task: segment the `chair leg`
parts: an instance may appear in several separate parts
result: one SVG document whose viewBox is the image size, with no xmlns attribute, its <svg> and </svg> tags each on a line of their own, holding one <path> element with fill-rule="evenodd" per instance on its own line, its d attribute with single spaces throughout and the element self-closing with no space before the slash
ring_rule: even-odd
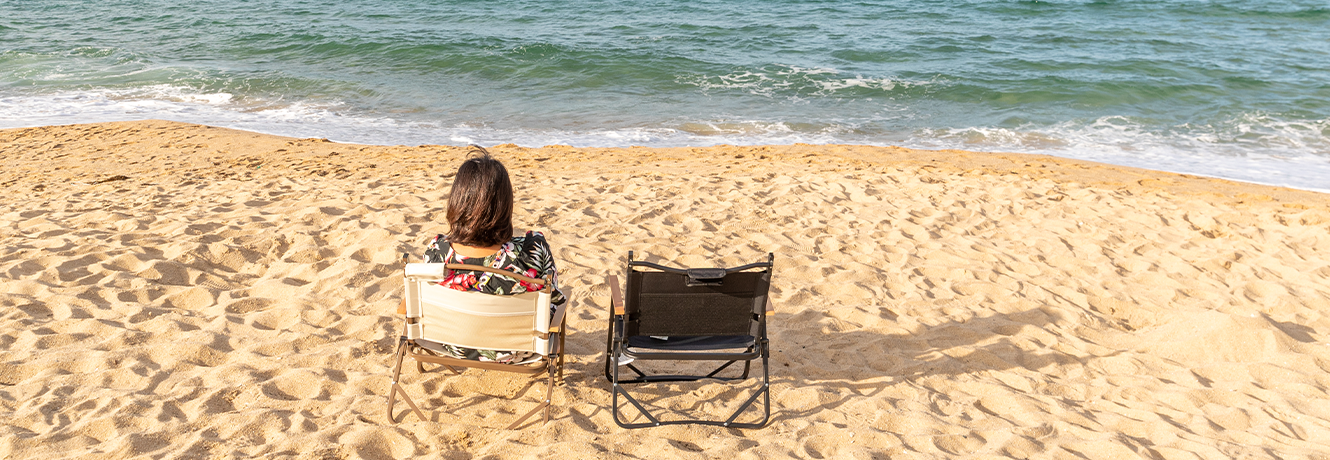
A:
<svg viewBox="0 0 1330 460">
<path fill-rule="evenodd" d="M 564 382 L 564 369 L 563 369 L 565 362 L 565 350 L 566 326 L 561 326 L 560 330 L 559 339 L 558 366 L 558 378 L 560 382 Z"/>
<path fill-rule="evenodd" d="M 394 368 L 393 381 L 397 381 L 400 375 L 400 373 L 402 362 L 405 356 L 405 352 L 408 346 L 408 339 L 404 336 L 399 337 L 399 342 L 396 353 L 396 360 Z"/>
<path fill-rule="evenodd" d="M 765 338 L 760 345 L 762 349 L 761 357 L 763 370 L 762 383 L 760 388 L 724 422 L 724 426 L 728 427 L 745 428 L 759 428 L 765 426 L 770 419 L 770 388 L 769 365 L 769 344 Z M 751 423 L 733 423 L 733 421 L 755 401 L 759 396 L 763 396 L 763 407 L 764 413 L 763 418 L 759 421 Z"/>
<path fill-rule="evenodd" d="M 564 371 L 565 359 L 563 353 L 560 353 L 558 357 L 558 380 L 561 384 L 565 382 Z"/>
<path fill-rule="evenodd" d="M 749 375 L 752 362 L 750 359 L 749 361 L 745 361 L 744 366 L 744 370 L 740 378 L 743 379 L 747 379 Z M 752 350 L 751 346 L 748 350 Z"/>
<path fill-rule="evenodd" d="M 401 366 L 409 347 L 406 337 L 400 337 L 399 343 L 390 391 L 388 398 L 387 414 L 390 422 L 396 423 L 393 414 L 393 407 L 396 401 L 396 396 L 400 392 L 403 400 L 410 408 L 422 421 L 427 420 L 424 415 L 399 384 Z"/>
<path fill-rule="evenodd" d="M 678 381 L 665 379 L 657 380 L 619 381 L 619 366 L 614 367 L 611 379 L 612 392 L 611 403 L 611 415 L 617 425 L 624 428 L 639 428 L 655 426 L 681 424 L 697 424 L 719 426 L 731 428 L 761 428 L 769 422 L 771 410 L 771 399 L 768 343 L 764 339 L 761 344 L 762 375 L 758 387 L 725 421 L 701 420 L 674 420 L 662 421 L 653 416 L 641 403 L 628 392 L 622 383 L 647 383 L 655 381 Z M 650 421 L 646 423 L 628 423 L 620 419 L 618 402 L 620 394 Z M 763 416 L 759 421 L 748 423 L 736 423 L 734 422 L 761 397 Z M 745 380 L 748 374 L 747 368 L 751 367 L 752 361 L 745 361 Z M 717 373 L 736 361 L 730 361 L 712 373 Z M 613 350 L 616 354 L 619 350 Z"/>
<path fill-rule="evenodd" d="M 661 422 L 657 419 L 639 402 L 629 394 L 625 388 L 621 386 L 619 378 L 620 366 L 614 365 L 610 370 L 611 373 L 610 380 L 612 388 L 611 407 L 611 415 L 616 424 L 624 428 L 637 428 L 655 426 L 660 426 Z M 644 416 L 649 420 L 649 423 L 630 424 L 620 420 L 619 413 L 619 406 L 618 401 L 620 394 Z M 622 351 L 617 346 L 612 349 L 608 350 L 611 357 L 618 356 Z M 641 376 L 641 371 L 633 370 Z M 631 365 L 623 367 L 633 367 Z"/>
<path fill-rule="evenodd" d="M 543 424 L 547 424 L 549 420 L 552 400 L 552 391 L 555 381 L 555 373 L 554 369 L 550 369 L 548 379 L 546 396 L 544 402 L 544 416 Z"/>
<path fill-rule="evenodd" d="M 422 362 L 416 359 L 416 365 L 418 373 L 424 373 L 426 372 Z M 436 356 L 431 350 L 422 348 L 421 351 L 422 351 L 433 356 Z"/>
<path fill-rule="evenodd" d="M 606 348 L 605 351 L 606 355 L 604 372 L 607 380 L 611 380 L 611 368 L 614 364 L 615 358 L 613 342 L 618 332 L 616 326 L 615 315 L 611 309 L 609 320 Z"/>
<path fill-rule="evenodd" d="M 390 391 L 388 406 L 388 415 L 391 422 L 396 423 L 395 419 L 392 413 L 392 409 L 395 404 L 395 396 L 400 392 L 402 399 L 419 418 L 423 421 L 427 421 L 429 420 L 409 397 L 405 390 L 398 383 L 394 382 Z"/>
<path fill-rule="evenodd" d="M 402 362 L 404 358 L 403 351 L 405 344 L 405 339 L 401 337 L 395 355 L 395 364 L 391 381 L 390 392 L 387 398 L 387 414 L 390 422 L 394 422 L 394 418 L 392 413 L 395 402 L 395 397 L 398 387 L 397 382 L 400 377 L 400 371 Z"/>
<path fill-rule="evenodd" d="M 545 398 L 540 404 L 505 428 L 508 430 L 513 430 L 538 412 L 544 411 L 544 419 L 543 423 L 548 423 L 554 378 L 555 372 L 553 368 L 549 368 L 547 372 L 548 373 L 547 386 L 547 392 Z"/>
<path fill-rule="evenodd" d="M 617 425 L 624 428 L 637 428 L 655 426 L 659 426 L 663 423 L 656 418 L 635 398 L 630 395 L 627 390 L 617 383 L 612 384 L 612 417 Z M 618 397 L 620 394 L 640 412 L 644 416 L 650 421 L 647 423 L 631 424 L 620 420 L 619 413 Z"/>
</svg>

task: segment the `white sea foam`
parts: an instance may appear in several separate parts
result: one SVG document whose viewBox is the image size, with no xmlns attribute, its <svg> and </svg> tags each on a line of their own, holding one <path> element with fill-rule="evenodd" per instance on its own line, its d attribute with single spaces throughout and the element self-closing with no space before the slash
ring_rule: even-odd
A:
<svg viewBox="0 0 1330 460">
<path fill-rule="evenodd" d="M 1181 125 L 1163 133 L 1148 128 L 1123 117 L 1103 117 L 1090 123 L 1066 122 L 1050 127 L 936 129 L 920 130 L 907 141 L 910 145 L 926 148 L 958 148 L 977 151 L 1037 153 L 1135 167 L 1199 175 L 1326 192 L 1330 189 L 1330 134 L 1323 128 L 1330 120 L 1280 121 L 1261 115 L 1240 116 L 1244 120 L 1261 120 L 1255 123 L 1226 125 L 1220 127 Z"/>
<path fill-rule="evenodd" d="M 0 128 L 145 119 L 168 119 L 298 137 L 325 137 L 336 141 L 375 144 L 515 144 L 528 146 L 569 145 L 586 147 L 747 145 L 808 143 L 813 144 L 843 143 L 931 148 L 1038 153 L 1121 165 L 1330 192 L 1330 120 L 1281 120 L 1265 114 L 1247 114 L 1216 126 L 1183 125 L 1160 131 L 1124 117 L 1104 117 L 1088 122 L 1067 122 L 1052 126 L 941 128 L 906 130 L 894 133 L 864 133 L 851 123 L 796 124 L 765 120 L 680 120 L 672 126 L 566 130 L 499 129 L 484 125 L 406 120 L 381 116 L 354 115 L 336 101 L 320 104 L 238 98 L 228 93 L 208 93 L 180 87 L 159 85 L 129 90 L 100 89 L 39 95 L 0 97 Z"/>
<path fill-rule="evenodd" d="M 0 97 L 0 128 L 146 119 L 162 119 L 230 127 L 300 137 L 325 137 L 330 130 L 339 132 L 346 128 L 393 125 L 392 120 L 359 119 L 343 116 L 334 109 L 341 104 L 333 103 L 318 105 L 306 103 L 248 99 L 241 102 L 230 93 L 207 93 L 170 85 L 153 85 L 129 89 L 100 88 L 86 91 L 71 91 L 49 94 Z"/>
<path fill-rule="evenodd" d="M 773 98 L 783 96 L 797 102 L 809 96 L 835 96 L 837 92 L 851 88 L 861 88 L 885 91 L 935 83 L 935 81 L 922 81 L 908 80 L 891 77 L 866 77 L 862 75 L 844 76 L 841 71 L 830 68 L 808 68 L 780 65 L 766 70 L 737 72 L 721 75 L 692 75 L 676 78 L 676 82 L 695 86 L 705 91 L 724 90 L 741 90 L 756 95 Z"/>
</svg>

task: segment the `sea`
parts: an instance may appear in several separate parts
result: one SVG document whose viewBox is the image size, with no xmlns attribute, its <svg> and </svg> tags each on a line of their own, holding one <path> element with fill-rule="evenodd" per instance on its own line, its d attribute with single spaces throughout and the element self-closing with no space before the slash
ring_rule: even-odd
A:
<svg viewBox="0 0 1330 460">
<path fill-rule="evenodd" d="M 143 119 L 165 119 L 343 142 L 395 145 L 460 145 L 685 146 L 783 144 L 855 144 L 1040 154 L 1330 192 L 1330 5 L 1324 0 L 999 0 L 875 1 L 791 0 L 483 0 L 0 0 L 0 128 Z"/>
</svg>

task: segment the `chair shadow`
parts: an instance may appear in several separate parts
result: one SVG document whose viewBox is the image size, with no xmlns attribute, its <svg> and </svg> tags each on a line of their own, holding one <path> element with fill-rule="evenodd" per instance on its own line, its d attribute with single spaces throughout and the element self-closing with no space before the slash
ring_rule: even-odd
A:
<svg viewBox="0 0 1330 460">
<path fill-rule="evenodd" d="M 823 312 L 806 311 L 795 314 L 777 314 L 772 323 L 773 349 L 798 346 L 822 351 L 822 360 L 797 366 L 784 362 L 773 365 L 773 387 L 778 381 L 799 388 L 820 388 L 819 395 L 850 395 L 839 399 L 825 400 L 806 410 L 773 410 L 773 421 L 804 418 L 822 411 L 834 410 L 855 398 L 874 398 L 894 384 L 937 376 L 952 376 L 1022 368 L 1037 372 L 1051 365 L 1082 363 L 1074 356 L 1048 348 L 1053 343 L 1041 343 L 1037 334 L 1024 334 L 1028 329 L 1041 330 L 1058 319 L 1037 308 L 1019 312 L 952 319 L 933 325 L 917 324 L 915 330 L 897 333 L 885 333 L 862 329 L 842 331 L 822 331 L 814 344 L 799 343 L 796 339 L 801 334 L 793 325 L 806 325 L 831 316 Z M 880 319 L 894 322 L 898 316 L 887 307 L 878 307 Z M 814 372 L 780 372 L 787 369 L 795 371 L 813 369 Z"/>
<path fill-rule="evenodd" d="M 954 319 L 931 325 L 918 324 L 908 332 L 884 333 L 874 324 L 855 325 L 822 311 L 808 310 L 796 313 L 777 313 L 769 319 L 769 336 L 771 344 L 772 417 L 768 424 L 783 420 L 803 419 L 823 411 L 834 410 L 855 399 L 876 397 L 892 385 L 937 376 L 950 376 L 1022 368 L 1037 371 L 1051 365 L 1081 363 L 1076 357 L 1047 348 L 1052 344 L 1039 342 L 1039 334 L 1024 333 L 1042 329 L 1058 319 L 1041 310 L 1032 309 L 1020 312 Z M 717 399 L 736 400 L 735 407 L 752 394 L 754 378 L 761 379 L 761 360 L 756 360 L 748 380 L 730 382 L 731 387 L 710 395 L 710 399 L 681 404 L 679 391 L 660 385 L 639 385 L 632 390 L 642 403 L 650 408 L 676 413 L 704 410 Z M 782 389 L 817 388 L 820 402 L 805 410 L 781 409 L 778 404 Z M 885 306 L 871 312 L 862 307 L 864 313 L 872 313 L 875 321 L 896 321 L 899 317 Z M 761 417 L 760 402 L 747 408 L 741 418 Z M 587 372 L 601 371 L 602 359 L 590 362 Z M 635 415 L 637 411 L 621 400 L 621 413 Z M 739 373 L 731 369 L 725 372 L 735 376 Z"/>
<path fill-rule="evenodd" d="M 464 410 L 471 407 L 486 405 L 491 405 L 496 401 L 507 401 L 525 406 L 538 406 L 543 398 L 545 372 L 538 373 L 528 379 L 520 389 L 513 391 L 511 396 L 476 393 L 461 395 L 441 391 L 440 387 L 450 378 L 486 378 L 485 374 L 497 374 L 499 378 L 523 378 L 527 376 L 505 372 L 466 368 L 458 368 L 459 374 L 454 374 L 446 366 L 426 364 L 424 373 L 418 371 L 414 361 L 409 358 L 403 361 L 402 377 L 405 388 L 410 384 L 419 384 L 424 391 L 412 392 L 410 388 L 406 388 L 408 394 L 424 413 L 428 414 L 428 421 L 441 424 L 443 415 Z M 394 408 L 397 412 L 390 421 L 396 424 L 416 416 L 399 397 Z M 540 422 L 540 415 L 534 415 L 513 430 L 520 430 Z M 509 416 L 513 419 L 525 415 L 524 408 L 512 414 L 497 414 L 502 422 L 504 416 Z M 504 429 L 509 421 L 498 426 L 476 425 L 483 428 Z M 460 397 L 462 401 L 448 401 Z M 450 423 L 463 423 L 458 420 Z M 555 420 L 552 413 L 551 421 Z"/>
</svg>

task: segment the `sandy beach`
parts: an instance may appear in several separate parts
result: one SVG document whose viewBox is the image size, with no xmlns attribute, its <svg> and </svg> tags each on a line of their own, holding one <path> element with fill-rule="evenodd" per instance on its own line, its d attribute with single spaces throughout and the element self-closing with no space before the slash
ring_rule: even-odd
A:
<svg viewBox="0 0 1330 460">
<path fill-rule="evenodd" d="M 164 120 L 0 130 L 0 458 L 632 458 L 773 458 L 1330 459 L 1330 195 L 1033 155 L 831 145 L 616 149 L 499 145 L 489 149 L 509 167 L 517 194 L 516 225 L 547 232 L 572 304 L 565 385 L 555 388 L 552 421 L 509 431 L 500 428 L 535 404 L 544 387 L 520 375 L 469 371 L 461 376 L 404 370 L 406 388 L 433 420 L 385 416 L 392 355 L 400 329 L 401 253 L 421 256 L 426 238 L 446 232 L 444 196 L 466 149 L 452 146 L 369 146 L 273 136 Z M 678 426 L 624 431 L 610 419 L 608 382 L 601 376 L 610 292 L 605 275 L 621 272 L 630 249 L 654 262 L 696 267 L 741 265 L 775 254 L 772 378 L 773 420 L 762 430 Z M 719 382 L 662 386 L 644 399 L 667 414 L 725 415 L 744 395 Z"/>
</svg>

